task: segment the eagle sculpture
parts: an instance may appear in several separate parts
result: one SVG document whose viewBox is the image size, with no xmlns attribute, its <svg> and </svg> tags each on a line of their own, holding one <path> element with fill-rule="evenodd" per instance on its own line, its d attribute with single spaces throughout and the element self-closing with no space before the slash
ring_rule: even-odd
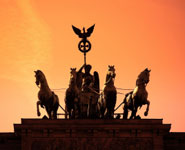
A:
<svg viewBox="0 0 185 150">
<path fill-rule="evenodd" d="M 88 36 L 89 38 L 92 33 L 94 29 L 95 23 L 94 25 L 88 28 L 86 33 L 85 28 L 84 26 L 83 28 L 83 32 L 81 32 L 81 30 L 72 25 L 72 27 L 74 31 L 79 37 L 79 38 L 86 39 L 87 39 Z"/>
</svg>

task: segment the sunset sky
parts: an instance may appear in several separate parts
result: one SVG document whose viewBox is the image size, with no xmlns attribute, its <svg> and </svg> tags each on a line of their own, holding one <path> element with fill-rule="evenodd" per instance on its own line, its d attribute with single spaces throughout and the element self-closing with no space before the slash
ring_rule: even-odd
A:
<svg viewBox="0 0 185 150">
<path fill-rule="evenodd" d="M 106 72 L 109 65 L 115 65 L 116 71 L 115 87 L 120 88 L 134 88 L 138 74 L 147 67 L 152 70 L 147 90 L 149 94 L 148 98 L 151 104 L 148 117 L 143 116 L 146 105 L 138 112 L 143 118 L 163 118 L 163 122 L 172 124 L 171 131 L 176 132 L 185 131 L 185 0 L 0 0 L 0 99 L 0 132 L 13 132 L 13 123 L 20 123 L 21 118 L 38 118 L 36 112 L 36 107 L 38 88 L 35 83 L 34 70 L 41 69 L 45 74 L 51 89 L 66 88 L 68 87 L 70 75 L 70 67 L 77 67 L 78 70 L 83 64 L 83 55 L 78 49 L 78 42 L 81 40 L 74 33 L 71 26 L 73 25 L 81 29 L 85 27 L 87 28 L 95 24 L 94 31 L 89 39 L 92 45 L 91 51 L 87 53 L 87 62 L 93 66 L 92 71 L 99 71 L 101 89 L 105 81 Z M 60 103 L 64 108 L 64 90 L 56 93 L 59 97 Z M 124 95 L 119 93 L 117 101 L 117 106 L 122 102 Z M 40 109 L 43 117 L 46 114 L 44 109 Z M 129 91 L 124 91 L 118 90 L 118 92 L 125 93 Z M 123 112 L 122 107 L 116 112 Z M 61 108 L 58 112 L 62 113 Z"/>
</svg>

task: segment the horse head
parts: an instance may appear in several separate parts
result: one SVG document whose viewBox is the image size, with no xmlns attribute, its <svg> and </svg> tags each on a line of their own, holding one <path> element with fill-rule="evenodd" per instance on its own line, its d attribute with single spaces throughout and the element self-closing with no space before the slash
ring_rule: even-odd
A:
<svg viewBox="0 0 185 150">
<path fill-rule="evenodd" d="M 42 81 L 43 82 L 45 79 L 43 72 L 40 70 L 36 70 L 38 71 L 33 71 L 35 72 L 36 82 L 35 82 L 38 87 Z"/>
<path fill-rule="evenodd" d="M 108 68 L 108 74 L 113 78 L 115 78 L 116 74 L 115 75 L 115 70 L 114 65 L 112 66 L 109 65 Z"/>
<path fill-rule="evenodd" d="M 114 65 L 113 66 L 109 65 L 108 68 L 108 70 L 106 78 L 106 84 L 107 84 L 111 81 L 112 81 L 113 78 L 114 80 L 116 75 Z"/>
<path fill-rule="evenodd" d="M 137 85 L 141 83 L 148 84 L 150 80 L 149 81 L 150 73 L 151 70 L 147 70 L 149 69 L 147 67 L 145 70 L 140 73 L 136 82 L 136 86 Z"/>
<path fill-rule="evenodd" d="M 71 74 L 71 78 L 76 78 L 76 72 L 77 74 L 76 69 L 77 68 L 69 68 L 71 69 L 70 74 Z"/>
<path fill-rule="evenodd" d="M 70 82 L 74 82 L 75 81 L 76 82 L 77 75 L 76 68 L 70 68 L 71 72 L 70 70 Z"/>
</svg>

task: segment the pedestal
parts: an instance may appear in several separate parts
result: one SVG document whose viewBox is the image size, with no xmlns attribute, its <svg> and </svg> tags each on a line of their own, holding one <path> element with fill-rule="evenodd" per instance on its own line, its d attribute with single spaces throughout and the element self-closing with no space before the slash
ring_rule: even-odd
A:
<svg viewBox="0 0 185 150">
<path fill-rule="evenodd" d="M 21 144 L 22 150 L 164 150 L 164 136 L 168 134 L 171 126 L 170 124 L 163 124 L 161 119 L 152 119 L 130 120 L 120 120 L 122 119 L 104 120 L 101 119 L 93 120 L 86 119 L 82 120 L 65 120 L 61 119 L 57 120 L 28 119 L 27 119 L 22 119 L 21 124 L 15 124 L 14 126 L 16 135 L 21 136 Z"/>
</svg>

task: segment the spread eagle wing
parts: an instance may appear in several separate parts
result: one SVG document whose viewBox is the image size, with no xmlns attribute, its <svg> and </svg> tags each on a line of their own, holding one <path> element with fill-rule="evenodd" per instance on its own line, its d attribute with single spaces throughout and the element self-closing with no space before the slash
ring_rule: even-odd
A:
<svg viewBox="0 0 185 150">
<path fill-rule="evenodd" d="M 72 25 L 73 31 L 81 38 L 83 38 L 83 33 L 82 35 L 81 30 Z"/>
<path fill-rule="evenodd" d="M 94 29 L 95 23 L 94 25 L 87 29 L 86 36 L 87 37 L 89 37 L 90 36 Z"/>
</svg>

